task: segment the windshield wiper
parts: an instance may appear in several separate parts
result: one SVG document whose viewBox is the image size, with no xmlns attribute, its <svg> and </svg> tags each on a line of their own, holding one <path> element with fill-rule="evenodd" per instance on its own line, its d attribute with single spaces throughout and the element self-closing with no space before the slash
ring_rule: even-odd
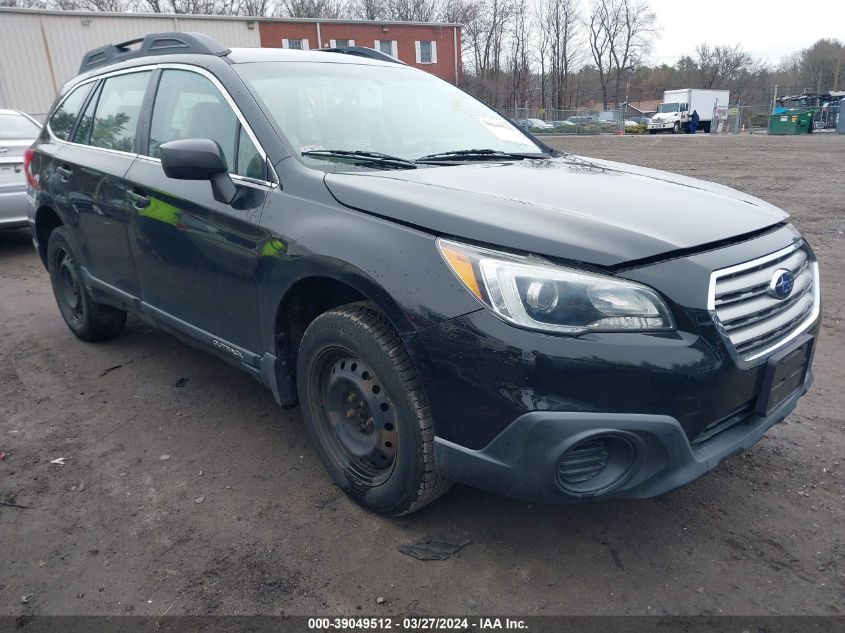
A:
<svg viewBox="0 0 845 633">
<path fill-rule="evenodd" d="M 416 169 L 417 166 L 414 161 L 409 160 L 399 157 L 377 152 L 354 150 L 324 149 L 322 150 L 308 150 L 301 153 L 302 156 L 317 158 L 331 161 L 334 160 L 341 162 L 352 161 L 359 164 L 382 167 L 400 169 Z"/>
<path fill-rule="evenodd" d="M 539 153 L 515 153 L 507 152 L 491 149 L 465 149 L 438 153 L 422 156 L 415 162 L 437 162 L 460 161 L 493 160 L 519 160 L 535 158 L 548 158 L 548 155 Z"/>
</svg>

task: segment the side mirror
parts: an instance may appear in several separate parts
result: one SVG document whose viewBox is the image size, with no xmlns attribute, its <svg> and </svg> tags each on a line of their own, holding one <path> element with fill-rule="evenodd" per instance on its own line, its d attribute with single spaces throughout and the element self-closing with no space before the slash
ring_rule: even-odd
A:
<svg viewBox="0 0 845 633">
<path fill-rule="evenodd" d="M 229 175 L 225 157 L 218 143 L 211 139 L 182 139 L 161 144 L 159 148 L 164 174 L 170 178 L 184 180 L 210 180 L 214 199 L 224 204 L 231 204 L 237 195 L 237 189 Z"/>
</svg>

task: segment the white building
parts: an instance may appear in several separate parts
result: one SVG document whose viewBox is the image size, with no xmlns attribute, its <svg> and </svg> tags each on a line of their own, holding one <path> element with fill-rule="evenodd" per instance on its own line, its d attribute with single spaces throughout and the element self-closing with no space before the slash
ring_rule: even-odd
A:
<svg viewBox="0 0 845 633">
<path fill-rule="evenodd" d="M 21 110 L 42 120 L 62 85 L 77 74 L 84 52 L 106 44 L 127 41 L 154 32 L 193 31 L 205 33 L 230 47 L 260 47 L 259 25 L 254 18 L 223 16 L 196 16 L 148 14 L 119 14 L 48 11 L 0 7 L 0 107 Z"/>
</svg>

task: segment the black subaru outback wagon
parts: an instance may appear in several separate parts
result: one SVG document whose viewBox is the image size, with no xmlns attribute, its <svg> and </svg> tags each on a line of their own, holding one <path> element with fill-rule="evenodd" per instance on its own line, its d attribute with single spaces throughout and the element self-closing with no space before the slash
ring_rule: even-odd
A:
<svg viewBox="0 0 845 633">
<path fill-rule="evenodd" d="M 652 497 L 684 485 L 750 445 L 791 412 L 808 387 L 820 309 L 818 266 L 812 251 L 780 209 L 728 188 L 662 172 L 558 153 L 451 84 L 367 48 L 309 52 L 260 49 L 228 50 L 202 34 L 168 33 L 87 53 L 79 76 L 64 87 L 25 163 L 35 245 L 50 274 L 59 310 L 75 336 L 90 342 L 119 335 L 130 312 L 228 361 L 265 384 L 282 406 L 300 405 L 305 426 L 332 479 L 370 510 L 396 515 L 415 511 L 458 481 L 524 499 L 544 501 Z"/>
</svg>

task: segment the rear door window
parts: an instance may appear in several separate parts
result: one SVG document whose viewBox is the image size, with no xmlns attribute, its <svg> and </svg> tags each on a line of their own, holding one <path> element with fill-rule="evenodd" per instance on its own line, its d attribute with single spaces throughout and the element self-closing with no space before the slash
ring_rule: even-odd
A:
<svg viewBox="0 0 845 633">
<path fill-rule="evenodd" d="M 90 144 L 96 147 L 127 152 L 134 152 L 136 130 L 146 89 L 151 73 L 150 71 L 108 77 L 104 82 L 97 103 L 90 138 Z"/>
<path fill-rule="evenodd" d="M 68 140 L 74 124 L 83 105 L 95 82 L 90 82 L 76 88 L 67 96 L 56 110 L 50 119 L 49 123 L 49 127 L 53 135 L 60 140 Z"/>
<path fill-rule="evenodd" d="M 96 89 L 95 93 L 89 101 L 85 110 L 73 135 L 72 141 L 80 144 L 89 145 L 90 143 L 93 126 L 95 110 L 97 105 L 98 97 L 100 91 Z"/>
</svg>

